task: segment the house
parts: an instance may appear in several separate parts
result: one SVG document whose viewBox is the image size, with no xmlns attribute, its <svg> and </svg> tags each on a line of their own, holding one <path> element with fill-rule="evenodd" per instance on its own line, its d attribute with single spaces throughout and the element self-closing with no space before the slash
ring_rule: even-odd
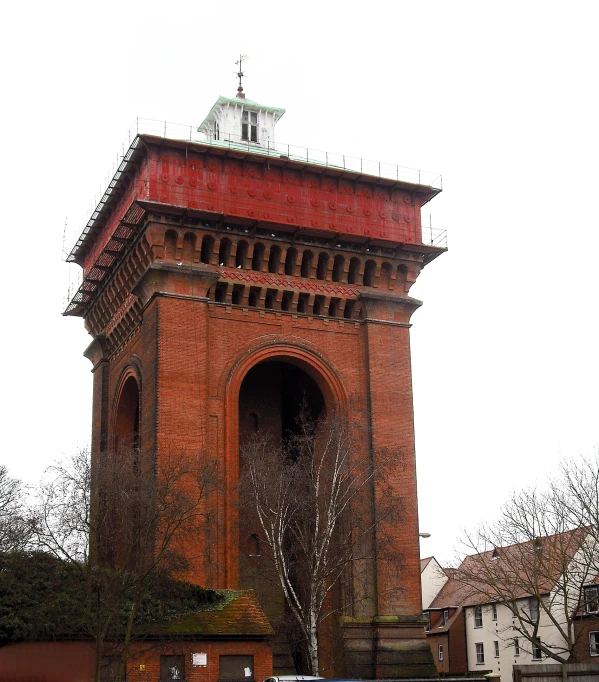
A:
<svg viewBox="0 0 599 682">
<path fill-rule="evenodd" d="M 467 672 L 465 615 L 461 603 L 465 595 L 463 586 L 453 578 L 454 569 L 442 569 L 445 576 L 442 586 L 424 611 L 428 618 L 426 633 L 438 673 L 445 674 L 463 674 Z"/>
<path fill-rule="evenodd" d="M 448 578 L 424 612 L 429 620 L 427 635 L 439 673 L 490 672 L 499 675 L 504 682 L 511 680 L 513 665 L 550 663 L 570 660 L 591 661 L 599 654 L 599 586 L 590 576 L 595 572 L 588 566 L 593 565 L 594 545 L 587 529 L 577 529 L 551 536 L 535 538 L 530 541 L 467 556 L 457 570 L 443 569 Z"/>
</svg>

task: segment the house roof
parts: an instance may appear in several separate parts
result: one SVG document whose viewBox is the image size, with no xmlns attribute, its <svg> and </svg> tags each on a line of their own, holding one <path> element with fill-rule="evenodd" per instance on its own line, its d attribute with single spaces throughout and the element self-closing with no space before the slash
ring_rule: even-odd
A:
<svg viewBox="0 0 599 682">
<path fill-rule="evenodd" d="M 421 572 L 424 571 L 424 570 L 433 558 L 432 556 L 430 557 L 420 559 L 420 568 Z"/>
<path fill-rule="evenodd" d="M 450 578 L 430 607 L 453 604 L 472 605 L 523 598 L 537 594 L 547 594 L 554 588 L 559 578 L 567 569 L 588 533 L 587 528 L 579 528 L 559 534 L 538 538 L 525 542 L 497 548 L 465 557 L 459 568 L 448 574 Z"/>
<path fill-rule="evenodd" d="M 218 591 L 226 597 L 222 603 L 212 605 L 204 610 L 173 618 L 166 622 L 147 624 L 141 625 L 139 635 L 179 637 L 183 636 L 200 638 L 223 637 L 265 637 L 273 634 L 274 632 L 266 616 L 260 606 L 253 590 L 245 591 Z"/>
</svg>

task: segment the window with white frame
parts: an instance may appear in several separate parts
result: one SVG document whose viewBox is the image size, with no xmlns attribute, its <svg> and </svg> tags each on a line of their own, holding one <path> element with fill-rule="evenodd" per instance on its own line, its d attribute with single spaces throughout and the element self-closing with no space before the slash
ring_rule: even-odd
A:
<svg viewBox="0 0 599 682">
<path fill-rule="evenodd" d="M 499 658 L 500 653 L 499 652 L 499 641 L 495 641 L 493 642 L 494 648 L 494 656 L 495 658 Z"/>
<path fill-rule="evenodd" d="M 599 631 L 590 631 L 589 634 L 589 650 L 591 656 L 599 656 Z"/>
<path fill-rule="evenodd" d="M 496 604 L 492 604 L 492 619 L 493 621 L 497 621 L 497 606 Z"/>
<path fill-rule="evenodd" d="M 519 656 L 520 654 L 520 649 L 519 638 L 514 638 L 514 654 L 515 656 Z"/>
<path fill-rule="evenodd" d="M 443 661 L 444 659 L 444 649 L 442 644 L 439 644 L 438 647 L 438 659 L 439 661 Z"/>
<path fill-rule="evenodd" d="M 539 638 L 536 638 L 536 640 L 532 642 L 532 656 L 533 660 L 541 660 L 542 658 L 542 651 L 540 646 L 540 642 Z"/>
<path fill-rule="evenodd" d="M 439 627 L 444 627 L 447 623 L 449 619 L 449 610 L 445 608 L 442 612 L 442 616 L 441 623 Z"/>
<path fill-rule="evenodd" d="M 595 613 L 599 612 L 599 586 L 595 585 L 591 586 L 584 587 L 585 609 L 585 613 Z"/>
<path fill-rule="evenodd" d="M 538 622 L 539 616 L 539 600 L 535 597 L 531 597 L 529 600 L 529 614 L 530 620 L 534 623 Z"/>
<path fill-rule="evenodd" d="M 474 627 L 476 628 L 480 628 L 483 626 L 482 607 L 481 605 L 477 605 L 474 609 Z"/>
<path fill-rule="evenodd" d="M 257 128 L 258 130 L 257 112 L 251 111 L 244 109 L 242 115 L 242 140 L 254 142 L 258 142 Z"/>
<path fill-rule="evenodd" d="M 476 643 L 475 642 L 476 659 L 476 663 L 477 665 L 481 665 L 485 663 L 484 654 L 484 643 L 480 642 Z"/>
</svg>

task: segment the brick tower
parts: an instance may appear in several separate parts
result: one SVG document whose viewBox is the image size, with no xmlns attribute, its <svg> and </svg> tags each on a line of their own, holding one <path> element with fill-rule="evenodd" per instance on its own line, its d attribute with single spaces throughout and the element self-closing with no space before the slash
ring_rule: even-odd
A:
<svg viewBox="0 0 599 682">
<path fill-rule="evenodd" d="M 82 316 L 93 339 L 86 353 L 94 368 L 92 459 L 96 466 L 117 442 L 128 442 L 159 461 L 170 448 L 177 447 L 193 456 L 208 452 L 222 463 L 226 488 L 216 501 L 209 537 L 197 539 L 210 548 L 192 562 L 187 578 L 213 588 L 252 587 L 250 565 L 259 561 L 239 519 L 235 502 L 239 469 L 239 444 L 245 433 L 263 426 L 281 429 L 306 390 L 314 405 L 332 406 L 346 414 L 360 435 L 356 445 L 374 456 L 385 448 L 401 449 L 405 460 L 392 481 L 402 501 L 403 519 L 394 538 L 403 560 L 391 576 L 373 559 L 364 599 L 346 595 L 345 617 L 328 632 L 324 666 L 338 676 L 373 677 L 417 676 L 435 673 L 421 618 L 420 577 L 409 331 L 411 314 L 421 303 L 407 295 L 420 270 L 445 249 L 422 241 L 421 207 L 441 190 L 415 171 L 275 144 L 275 124 L 285 110 L 255 104 L 239 93 L 234 99 L 220 97 L 200 127 L 202 140 L 190 128 L 140 126 L 118 170 L 69 257 L 83 268 L 83 283 L 64 314 Z M 386 592 L 379 587 L 393 580 L 402 592 Z"/>
</svg>

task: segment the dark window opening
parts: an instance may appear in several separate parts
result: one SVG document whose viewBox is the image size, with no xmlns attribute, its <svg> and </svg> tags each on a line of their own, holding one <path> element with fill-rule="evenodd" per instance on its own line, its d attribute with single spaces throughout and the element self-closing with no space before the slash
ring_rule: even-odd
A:
<svg viewBox="0 0 599 682">
<path fill-rule="evenodd" d="M 334 260 L 332 276 L 332 281 L 341 282 L 343 273 L 344 258 L 340 255 L 336 255 Z"/>
<path fill-rule="evenodd" d="M 244 269 L 246 266 L 247 255 L 248 249 L 248 244 L 244 241 L 240 241 L 237 245 L 235 263 L 236 268 L 240 269 Z"/>
<path fill-rule="evenodd" d="M 281 252 L 280 247 L 276 246 L 272 246 L 270 250 L 268 267 L 268 271 L 271 273 L 278 274 Z"/>
<path fill-rule="evenodd" d="M 232 305 L 241 305 L 243 300 L 243 295 L 244 287 L 241 285 L 234 285 L 232 293 Z"/>
<path fill-rule="evenodd" d="M 195 249 L 196 239 L 195 235 L 192 233 L 185 233 L 183 241 L 183 246 L 181 260 L 185 263 L 192 263 Z"/>
<path fill-rule="evenodd" d="M 227 283 L 222 282 L 218 282 L 215 287 L 215 302 L 225 302 L 226 300 L 227 291 L 228 287 Z"/>
<path fill-rule="evenodd" d="M 219 266 L 224 267 L 228 267 L 230 258 L 231 248 L 231 241 L 227 238 L 223 238 L 220 243 L 219 250 L 219 256 L 218 258 L 219 262 Z"/>
<path fill-rule="evenodd" d="M 254 679 L 254 657 L 250 655 L 219 655 L 219 680 L 245 680 L 249 682 Z"/>
<path fill-rule="evenodd" d="M 272 290 L 268 289 L 266 293 L 265 302 L 265 308 L 269 309 L 274 310 L 276 300 L 277 290 Z"/>
<path fill-rule="evenodd" d="M 599 586 L 590 586 L 584 588 L 585 608 L 585 613 L 594 613 L 599 612 Z"/>
<path fill-rule="evenodd" d="M 312 263 L 313 255 L 311 251 L 304 251 L 302 255 L 301 268 L 301 277 L 306 278 L 310 278 Z"/>
<path fill-rule="evenodd" d="M 293 296 L 293 292 L 285 291 L 283 294 L 281 302 L 281 311 L 290 311 L 292 308 Z"/>
<path fill-rule="evenodd" d="M 256 534 L 252 534 L 248 539 L 248 552 L 249 556 L 258 557 L 261 555 L 260 548 L 260 542 L 258 537 Z"/>
<path fill-rule="evenodd" d="M 368 260 L 365 265 L 364 273 L 363 278 L 363 285 L 369 287 L 373 287 L 375 278 L 376 267 L 376 263 L 372 260 Z"/>
<path fill-rule="evenodd" d="M 297 250 L 292 247 L 287 250 L 285 262 L 285 275 L 290 276 L 294 276 L 296 267 L 297 259 Z"/>
<path fill-rule="evenodd" d="M 339 305 L 340 301 L 336 298 L 332 298 L 330 301 L 328 315 L 331 317 L 338 317 Z"/>
<path fill-rule="evenodd" d="M 252 258 L 252 270 L 256 271 L 260 271 L 264 258 L 264 245 L 260 243 L 255 243 Z"/>
<path fill-rule="evenodd" d="M 313 314 L 318 316 L 323 314 L 323 310 L 324 306 L 325 298 L 324 296 L 315 296 L 313 308 Z"/>
<path fill-rule="evenodd" d="M 351 300 L 347 300 L 345 304 L 344 309 L 343 317 L 346 319 L 352 319 L 352 318 L 354 314 L 355 305 L 355 301 Z"/>
<path fill-rule="evenodd" d="M 185 680 L 185 655 L 160 655 L 160 682 L 182 681 Z"/>
<path fill-rule="evenodd" d="M 326 279 L 326 274 L 328 265 L 329 257 L 326 253 L 321 252 L 319 255 L 317 265 L 317 279 L 322 280 Z"/>
<path fill-rule="evenodd" d="M 251 287 L 249 292 L 248 303 L 249 307 L 257 307 L 259 302 L 260 292 L 260 288 Z"/>
<path fill-rule="evenodd" d="M 205 235 L 202 240 L 201 253 L 200 259 L 203 264 L 210 264 L 214 247 L 214 238 L 209 235 Z"/>
<path fill-rule="evenodd" d="M 391 282 L 392 266 L 388 263 L 384 263 L 381 267 L 380 282 L 380 287 L 389 289 Z"/>
<path fill-rule="evenodd" d="M 358 278 L 360 267 L 360 260 L 354 257 L 350 261 L 349 269 L 348 274 L 348 284 L 356 284 Z"/>
<path fill-rule="evenodd" d="M 297 308 L 298 313 L 307 313 L 308 309 L 308 305 L 309 295 L 304 293 L 305 294 L 299 294 Z"/>
</svg>

